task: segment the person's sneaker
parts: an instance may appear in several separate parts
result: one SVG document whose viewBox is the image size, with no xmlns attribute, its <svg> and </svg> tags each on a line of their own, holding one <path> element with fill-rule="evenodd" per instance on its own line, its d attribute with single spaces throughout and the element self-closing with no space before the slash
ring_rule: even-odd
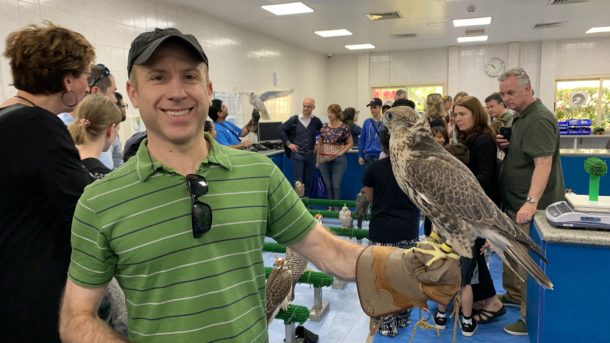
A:
<svg viewBox="0 0 610 343">
<path fill-rule="evenodd" d="M 445 329 L 447 320 L 446 314 L 445 316 L 440 316 L 438 311 L 437 311 L 434 316 L 433 318 L 435 325 L 436 328 L 439 329 Z"/>
<path fill-rule="evenodd" d="M 461 324 L 462 331 L 462 335 L 465 336 L 469 337 L 473 335 L 477 329 L 478 325 L 476 321 L 472 318 L 470 323 L 465 323 L 463 320 Z"/>
<path fill-rule="evenodd" d="M 520 319 L 515 322 L 516 323 L 510 324 L 504 327 L 504 331 L 509 334 L 519 336 L 524 336 L 528 334 L 528 332 L 526 324 L 523 320 Z"/>
<path fill-rule="evenodd" d="M 508 294 L 501 294 L 496 297 L 506 306 L 513 307 L 520 307 L 520 302 L 511 298 L 506 295 Z"/>
<path fill-rule="evenodd" d="M 394 337 L 398 335 L 398 329 L 395 323 L 392 325 L 383 325 L 379 328 L 378 332 L 383 336 L 388 337 Z"/>
</svg>

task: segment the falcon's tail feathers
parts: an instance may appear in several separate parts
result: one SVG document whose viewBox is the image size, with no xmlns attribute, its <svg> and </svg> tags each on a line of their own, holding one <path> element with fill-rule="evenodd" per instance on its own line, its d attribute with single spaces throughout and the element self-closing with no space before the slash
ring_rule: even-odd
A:
<svg viewBox="0 0 610 343">
<path fill-rule="evenodd" d="M 547 289 L 553 289 L 553 284 L 551 281 L 529 255 L 528 250 L 529 245 L 525 245 L 522 241 L 516 240 L 509 242 L 502 236 L 495 234 L 491 234 L 486 237 L 489 241 L 493 249 L 507 266 L 518 276 L 516 269 L 517 266 L 512 266 L 507 259 L 507 255 L 511 257 L 516 263 L 524 268 L 528 274 L 532 276 L 537 281 L 539 285 Z M 534 251 L 538 256 L 538 252 L 534 249 L 530 249 Z M 545 262 L 546 264 L 546 259 L 542 257 Z"/>
</svg>

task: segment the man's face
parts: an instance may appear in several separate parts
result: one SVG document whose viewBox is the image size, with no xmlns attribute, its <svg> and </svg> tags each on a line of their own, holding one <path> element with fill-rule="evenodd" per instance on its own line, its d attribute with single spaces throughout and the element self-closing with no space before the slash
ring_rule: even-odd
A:
<svg viewBox="0 0 610 343">
<path fill-rule="evenodd" d="M 315 107 L 315 104 L 313 100 L 309 99 L 305 99 L 303 102 L 303 106 L 302 113 L 304 116 L 310 116 L 312 113 Z"/>
<path fill-rule="evenodd" d="M 506 110 L 506 109 L 503 104 L 499 104 L 497 100 L 492 100 L 486 103 L 488 113 L 491 117 L 495 118 L 503 114 Z"/>
<path fill-rule="evenodd" d="M 505 104 L 507 108 L 520 112 L 524 110 L 527 105 L 533 100 L 531 86 L 526 86 L 524 87 L 520 86 L 519 82 L 516 76 L 511 76 L 504 81 L 500 81 L 499 88 Z"/>
<path fill-rule="evenodd" d="M 167 146 L 185 145 L 194 142 L 202 137 L 203 125 L 208 113 L 213 87 L 207 76 L 207 66 L 194 56 L 192 52 L 181 44 L 174 42 L 167 42 L 160 47 L 145 65 L 134 65 L 133 70 L 134 83 L 127 81 L 127 91 L 134 107 L 139 108 L 140 114 L 147 128 L 150 143 Z"/>
<path fill-rule="evenodd" d="M 106 90 L 107 91 L 103 91 L 100 87 L 94 85 L 91 89 L 91 93 L 94 94 L 98 94 L 104 96 L 109 99 L 116 104 L 117 100 L 115 94 L 114 94 L 117 89 L 115 79 L 113 75 L 108 76 L 108 78 L 110 82 L 110 84 Z"/>
<path fill-rule="evenodd" d="M 370 105 L 370 111 L 372 116 L 376 118 L 380 117 L 381 115 L 381 106 L 376 106 L 372 105 L 371 107 Z"/>
</svg>

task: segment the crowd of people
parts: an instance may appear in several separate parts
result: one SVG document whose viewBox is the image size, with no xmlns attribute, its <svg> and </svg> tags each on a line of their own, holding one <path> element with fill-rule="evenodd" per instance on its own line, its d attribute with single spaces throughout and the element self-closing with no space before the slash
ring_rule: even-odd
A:
<svg viewBox="0 0 610 343">
<path fill-rule="evenodd" d="M 172 28 L 144 32 L 136 37 L 129 49 L 127 95 L 148 129 L 131 138 L 121 152 L 118 130 L 127 108 L 111 71 L 102 64 L 95 64 L 95 49 L 80 33 L 48 23 L 25 27 L 8 35 L 4 56 L 9 59 L 16 94 L 0 104 L 0 144 L 4 161 L 0 173 L 0 304 L 0 342 L 108 342 L 177 340 L 182 341 L 219 340 L 264 341 L 267 336 L 264 302 L 263 236 L 268 236 L 303 255 L 323 270 L 347 280 L 354 279 L 357 261 L 363 247 L 335 237 L 313 219 L 279 168 L 263 155 L 241 151 L 252 144 L 245 136 L 257 130 L 257 116 L 241 128 L 228 121 L 228 107 L 218 99 L 210 100 L 213 92 L 207 55 L 195 37 Z M 487 195 L 506 211 L 526 233 L 536 210 L 563 198 L 563 179 L 559 157 L 559 133 L 553 114 L 533 96 L 531 81 L 523 68 L 507 70 L 499 79 L 499 90 L 485 99 L 486 109 L 478 99 L 461 92 L 454 97 L 429 94 L 423 115 L 439 145 L 462 144 L 468 153 L 465 162 Z M 407 249 L 418 241 L 420 211 L 397 186 L 388 155 L 390 137 L 382 122 L 383 111 L 391 106 L 415 106 L 401 89 L 391 105 L 375 97 L 367 105 L 371 114 L 359 127 L 356 108 L 329 104 L 325 122 L 315 115 L 316 102 L 311 97 L 304 98 L 301 113 L 289 117 L 278 130 L 292 164 L 295 183 L 303 183 L 306 195 L 312 191 L 314 168 L 318 169 L 330 199 L 342 199 L 341 185 L 347 164 L 346 154 L 357 145 L 357 161 L 365 170 L 364 191 L 371 204 L 370 243 Z M 473 335 L 478 325 L 495 320 L 505 312 L 504 306 L 521 306 L 522 319 L 504 328 L 509 334 L 526 335 L 524 271 L 504 268 L 503 285 L 507 292 L 498 298 L 484 257 L 485 241 L 479 238 L 472 247 L 473 259 L 461 259 L 462 334 Z M 409 324 L 408 310 L 383 320 L 378 332 L 390 337 Z M 433 321 L 441 329 L 446 321 L 445 307 L 439 305 Z M 434 226 L 427 224 L 425 234 L 434 238 Z M 510 126 L 510 137 L 501 129 Z"/>
</svg>

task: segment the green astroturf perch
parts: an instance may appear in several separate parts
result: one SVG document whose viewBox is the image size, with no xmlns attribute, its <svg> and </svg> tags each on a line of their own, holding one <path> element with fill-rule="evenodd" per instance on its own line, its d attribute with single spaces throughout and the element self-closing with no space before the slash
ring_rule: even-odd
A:
<svg viewBox="0 0 610 343">
<path fill-rule="evenodd" d="M 600 159 L 601 158 L 592 157 L 586 159 L 584 163 L 584 168 L 587 174 L 589 174 L 589 201 L 598 201 L 599 193 L 600 182 L 600 178 L 607 173 L 608 169 L 606 162 Z"/>
</svg>

